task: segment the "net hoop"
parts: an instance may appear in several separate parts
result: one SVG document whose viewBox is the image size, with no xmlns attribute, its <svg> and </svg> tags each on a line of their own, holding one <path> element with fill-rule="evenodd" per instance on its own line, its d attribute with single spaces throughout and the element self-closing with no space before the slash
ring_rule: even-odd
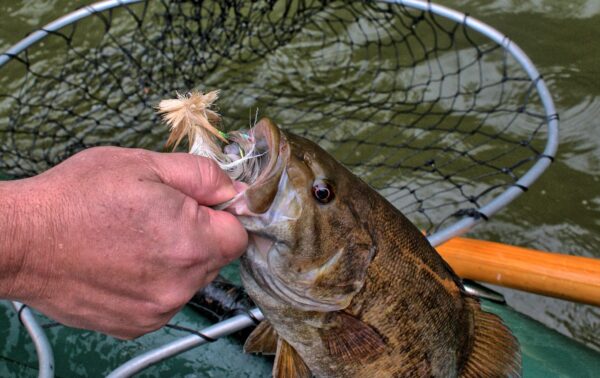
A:
<svg viewBox="0 0 600 378">
<path fill-rule="evenodd" d="M 530 187 L 549 166 L 554 159 L 558 145 L 558 129 L 559 119 L 552 98 L 544 80 L 530 59 L 514 42 L 494 28 L 468 15 L 426 0 L 378 0 L 383 3 L 393 4 L 427 12 L 453 21 L 475 31 L 497 43 L 513 57 L 527 74 L 534 84 L 545 112 L 547 140 L 543 152 L 538 159 L 518 181 L 480 208 L 475 216 L 469 215 L 429 235 L 428 239 L 434 247 L 454 237 L 464 234 L 474 226 L 488 219 L 515 199 Z M 145 0 L 104 0 L 85 7 L 61 17 L 29 35 L 0 55 L 0 67 L 31 46 L 41 41 L 47 36 L 65 27 L 85 18 L 104 11 L 119 7 L 143 2 Z M 112 377 L 128 377 L 160 361 L 205 343 L 205 339 L 195 335 L 191 335 L 149 351 L 123 364 L 108 376 Z M 40 376 L 49 377 L 53 376 L 53 352 L 44 332 L 33 315 L 26 308 L 27 316 L 20 317 L 35 344 L 38 355 Z M 215 339 L 238 331 L 254 323 L 249 315 L 239 315 L 234 318 L 219 323 L 202 331 Z M 259 309 L 254 309 L 252 316 L 256 319 L 263 319 Z M 15 309 L 21 309 L 22 304 L 13 302 Z"/>
</svg>

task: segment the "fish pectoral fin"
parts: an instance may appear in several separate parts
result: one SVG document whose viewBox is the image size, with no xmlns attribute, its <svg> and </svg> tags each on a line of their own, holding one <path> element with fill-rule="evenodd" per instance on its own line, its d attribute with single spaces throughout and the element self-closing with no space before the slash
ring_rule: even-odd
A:
<svg viewBox="0 0 600 378">
<path fill-rule="evenodd" d="M 470 347 L 469 353 L 459 375 L 460 378 L 492 377 L 521 377 L 521 356 L 518 342 L 509 330 L 498 316 L 483 311 L 477 301 L 471 298 L 467 298 L 467 305 L 472 309 L 474 322 L 473 341 Z"/>
<path fill-rule="evenodd" d="M 267 355 L 273 355 L 277 352 L 278 336 L 272 325 L 266 320 L 262 320 L 259 324 L 251 333 L 246 340 L 244 346 L 244 351 L 247 353 L 259 353 Z"/>
<path fill-rule="evenodd" d="M 336 357 L 348 362 L 365 362 L 373 359 L 385 352 L 385 343 L 382 337 L 368 324 L 345 312 L 336 312 L 334 316 L 333 322 L 335 326 L 323 332 L 321 336 L 323 341 L 331 356 Z"/>
<path fill-rule="evenodd" d="M 277 346 L 277 352 L 272 373 L 273 378 L 312 378 L 312 374 L 310 370 L 303 360 L 293 347 L 280 337 Z"/>
</svg>

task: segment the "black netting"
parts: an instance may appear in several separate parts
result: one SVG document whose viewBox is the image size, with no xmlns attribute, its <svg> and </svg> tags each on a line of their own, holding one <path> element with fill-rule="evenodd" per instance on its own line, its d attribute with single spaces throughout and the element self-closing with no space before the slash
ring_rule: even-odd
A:
<svg viewBox="0 0 600 378">
<path fill-rule="evenodd" d="M 162 0 L 126 6 L 96 14 L 64 28 L 16 56 L 0 69 L 0 175 L 23 178 L 44 170 L 86 147 L 108 144 L 161 150 L 168 132 L 153 111 L 159 100 L 193 89 L 222 91 L 219 107 L 228 128 L 248 127 L 257 114 L 270 117 L 283 127 L 315 140 L 386 196 L 423 229 L 430 233 L 463 216 L 476 216 L 478 208 L 516 182 L 539 157 L 544 144 L 546 119 L 533 83 L 511 56 L 499 45 L 460 24 L 435 15 L 387 3 L 355 1 L 170 1 Z"/>
</svg>

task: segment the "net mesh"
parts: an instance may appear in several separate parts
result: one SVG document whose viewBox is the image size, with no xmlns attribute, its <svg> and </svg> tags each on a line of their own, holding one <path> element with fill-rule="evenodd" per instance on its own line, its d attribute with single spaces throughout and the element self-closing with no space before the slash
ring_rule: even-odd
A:
<svg viewBox="0 0 600 378">
<path fill-rule="evenodd" d="M 176 92 L 222 90 L 218 106 L 227 130 L 249 126 L 256 117 L 267 116 L 286 129 L 305 136 L 317 142 L 384 195 L 427 233 L 432 233 L 462 217 L 478 215 L 477 209 L 513 184 L 535 163 L 544 147 L 546 118 L 533 82 L 504 48 L 463 25 L 432 14 L 389 3 L 354 1 L 172 1 L 161 0 L 125 6 L 95 14 L 55 32 L 14 57 L 0 69 L 0 174 L 15 178 L 31 176 L 45 170 L 82 149 L 99 145 L 114 145 L 162 150 L 169 130 L 159 121 L 154 108 L 162 98 L 172 98 Z"/>
</svg>

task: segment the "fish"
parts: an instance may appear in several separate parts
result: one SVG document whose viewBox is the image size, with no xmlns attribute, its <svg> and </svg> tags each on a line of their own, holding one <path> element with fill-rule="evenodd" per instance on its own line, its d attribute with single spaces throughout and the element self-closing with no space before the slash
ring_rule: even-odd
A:
<svg viewBox="0 0 600 378">
<path fill-rule="evenodd" d="M 499 317 L 483 311 L 477 298 L 467 293 L 460 279 L 429 243 L 424 235 L 393 205 L 314 142 L 280 128 L 268 118 L 262 118 L 252 129 L 241 132 L 254 144 L 256 172 L 244 184 L 238 195 L 222 207 L 236 215 L 249 234 L 248 248 L 240 260 L 240 275 L 244 288 L 266 317 L 250 335 L 244 345 L 245 352 L 275 355 L 273 377 L 519 377 L 521 373 L 521 356 L 518 342 Z M 236 149 L 229 146 L 227 150 L 230 158 Z"/>
<path fill-rule="evenodd" d="M 254 139 L 266 142 L 268 153 L 258 178 L 245 189 L 236 206 L 238 217 L 249 233 L 249 247 L 241 259 L 241 279 L 246 291 L 267 318 L 250 336 L 244 345 L 247 352 L 276 353 L 273 377 L 516 377 L 520 375 L 521 362 L 518 342 L 498 316 L 483 311 L 477 299 L 466 293 L 460 279 L 429 243 L 420 231 L 397 208 L 312 141 L 282 130 L 266 117 L 254 127 Z"/>
</svg>

